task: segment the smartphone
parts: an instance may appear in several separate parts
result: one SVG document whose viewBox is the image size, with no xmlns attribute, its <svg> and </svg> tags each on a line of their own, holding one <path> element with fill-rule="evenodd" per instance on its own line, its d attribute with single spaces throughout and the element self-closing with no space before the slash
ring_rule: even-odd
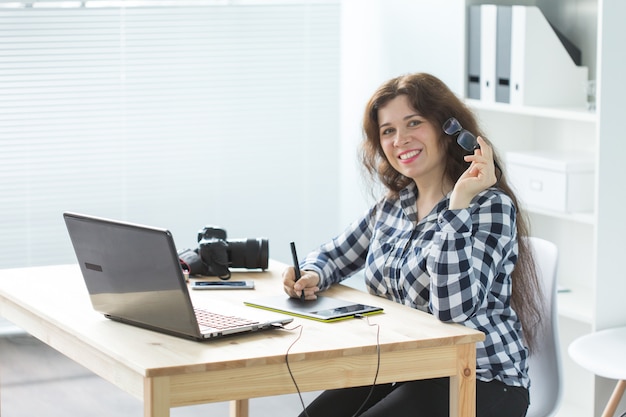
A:
<svg viewBox="0 0 626 417">
<path fill-rule="evenodd" d="M 254 289 L 254 281 L 195 281 L 191 283 L 191 288 L 195 290 L 217 290 L 240 289 Z"/>
</svg>

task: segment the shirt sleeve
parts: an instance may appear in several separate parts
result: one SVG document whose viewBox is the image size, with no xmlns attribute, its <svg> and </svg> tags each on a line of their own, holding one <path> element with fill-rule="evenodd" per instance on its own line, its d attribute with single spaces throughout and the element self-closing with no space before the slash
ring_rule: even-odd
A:
<svg viewBox="0 0 626 417">
<path fill-rule="evenodd" d="M 453 210 L 443 210 L 438 217 L 438 229 L 434 237 L 434 243 L 427 262 L 427 266 L 431 279 L 430 283 L 431 287 L 429 306 L 433 314 L 441 320 L 447 322 L 464 322 L 474 316 L 485 305 L 494 280 L 510 277 L 517 257 L 516 228 L 515 222 L 516 212 L 511 200 L 507 195 L 498 190 L 490 189 L 478 195 L 467 209 Z"/>
<path fill-rule="evenodd" d="M 311 270 L 317 272 L 320 277 L 319 287 L 321 291 L 326 289 L 334 283 L 338 283 L 352 275 L 364 266 L 373 230 L 378 204 L 368 210 L 362 217 L 351 224 L 339 235 L 309 254 L 299 267 L 303 270 Z"/>
</svg>

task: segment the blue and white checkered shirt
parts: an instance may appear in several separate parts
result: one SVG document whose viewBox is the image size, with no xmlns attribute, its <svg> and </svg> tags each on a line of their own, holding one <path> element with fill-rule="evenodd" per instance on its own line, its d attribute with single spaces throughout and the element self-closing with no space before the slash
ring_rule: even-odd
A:
<svg viewBox="0 0 626 417">
<path fill-rule="evenodd" d="M 338 236 L 307 256 L 300 268 L 317 272 L 321 279 L 319 286 L 321 291 L 364 268 L 365 279 L 369 292 L 435 315 L 442 321 L 460 323 L 483 332 L 487 340 L 477 343 L 477 379 L 484 381 L 499 380 L 509 385 L 529 387 L 527 363 L 528 350 L 524 345 L 520 321 L 510 305 L 512 280 L 511 275 L 517 259 L 516 211 L 510 198 L 496 187 L 485 190 L 475 197 L 467 209 L 448 210 L 449 197 L 442 199 L 431 212 L 418 223 L 416 201 L 417 187 L 412 184 L 400 192 L 400 198 L 384 198 Z"/>
</svg>

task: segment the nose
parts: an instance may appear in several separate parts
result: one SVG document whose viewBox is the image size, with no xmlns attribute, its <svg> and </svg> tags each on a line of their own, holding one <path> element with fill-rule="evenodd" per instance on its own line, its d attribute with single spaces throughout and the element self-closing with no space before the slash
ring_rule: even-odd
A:
<svg viewBox="0 0 626 417">
<path fill-rule="evenodd" d="M 394 146 L 398 147 L 407 144 L 410 140 L 407 134 L 404 130 L 400 129 L 396 131 L 396 135 L 394 139 Z"/>
</svg>

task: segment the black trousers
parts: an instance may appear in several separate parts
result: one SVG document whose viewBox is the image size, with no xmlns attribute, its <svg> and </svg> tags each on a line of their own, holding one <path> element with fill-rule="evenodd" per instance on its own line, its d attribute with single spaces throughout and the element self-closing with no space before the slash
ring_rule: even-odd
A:
<svg viewBox="0 0 626 417">
<path fill-rule="evenodd" d="M 400 383 L 376 385 L 372 394 L 364 406 L 363 403 L 371 390 L 371 386 L 330 390 L 324 392 L 314 400 L 299 417 L 351 417 L 355 415 L 363 417 L 449 417 L 449 378 L 433 379 Z M 485 382 L 477 381 L 476 417 L 525 417 L 529 402 L 529 394 L 525 388 L 508 386 L 498 381 Z M 358 409 L 363 405 L 362 409 L 356 414 Z"/>
</svg>

